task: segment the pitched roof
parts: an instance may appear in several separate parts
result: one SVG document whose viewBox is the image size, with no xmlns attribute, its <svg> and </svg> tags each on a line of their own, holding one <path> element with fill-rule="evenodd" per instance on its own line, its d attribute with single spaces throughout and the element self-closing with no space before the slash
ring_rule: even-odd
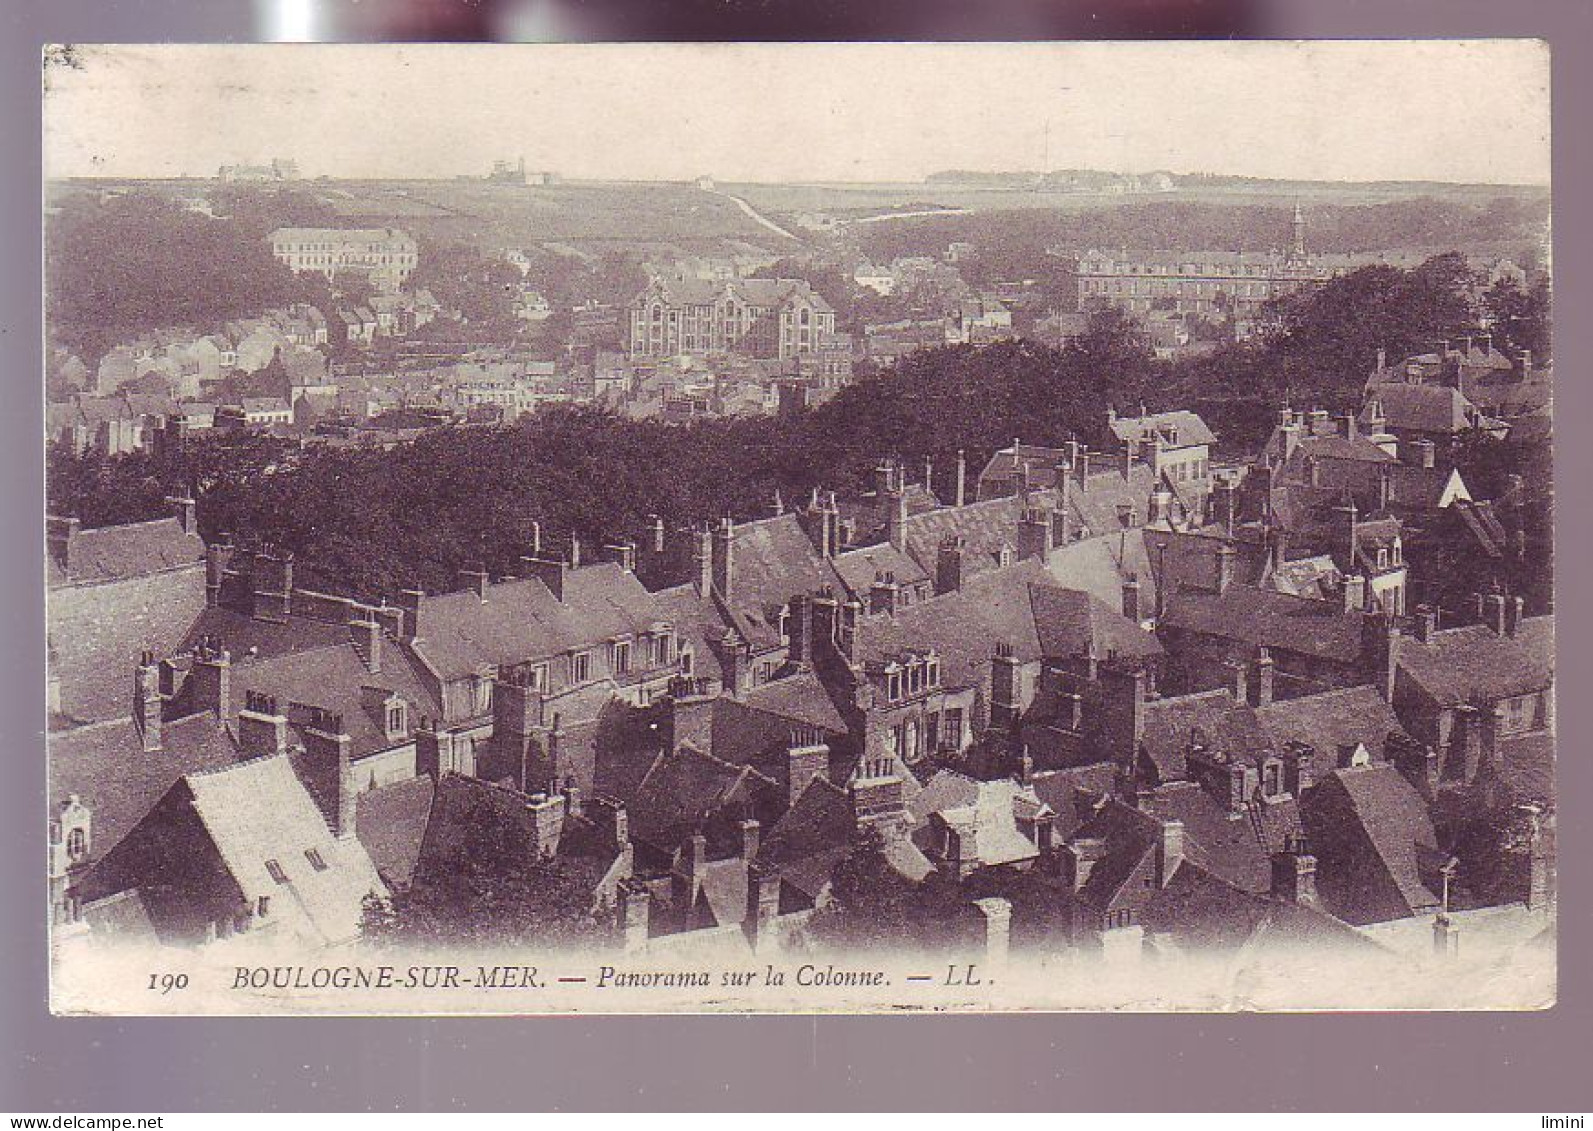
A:
<svg viewBox="0 0 1593 1131">
<path fill-rule="evenodd" d="M 1154 795 L 1154 812 L 1159 819 L 1181 821 L 1185 828 L 1186 852 L 1197 849 L 1202 864 L 1213 874 L 1248 892 L 1268 892 L 1271 885 L 1271 854 L 1284 849 L 1289 836 L 1299 833 L 1301 825 L 1297 801 L 1292 797 L 1260 801 L 1237 815 L 1194 782 L 1175 782 L 1159 788 Z"/>
<path fill-rule="evenodd" d="M 1312 656 L 1342 664 L 1354 663 L 1361 655 L 1362 619 L 1359 613 L 1347 612 L 1335 604 L 1234 583 L 1221 593 L 1179 590 L 1169 596 L 1160 626 L 1243 641 L 1278 651 Z"/>
<path fill-rule="evenodd" d="M 1311 763 L 1314 781 L 1345 764 L 1345 753 L 1363 745 L 1375 761 L 1386 761 L 1388 739 L 1406 735 L 1393 711 L 1374 685 L 1361 685 L 1283 700 L 1255 709 L 1255 717 L 1267 739 L 1276 749 L 1291 741 L 1311 746 L 1316 753 Z"/>
<path fill-rule="evenodd" d="M 1543 690 L 1553 679 L 1554 649 L 1552 616 L 1522 617 L 1515 635 L 1497 636 L 1490 627 L 1478 624 L 1438 631 L 1426 642 L 1402 638 L 1397 654 L 1399 670 L 1443 706 L 1458 705 L 1477 698 L 1486 701 Z"/>
<path fill-rule="evenodd" d="M 779 617 L 794 594 L 815 592 L 827 586 L 839 589 L 841 582 L 834 565 L 820 554 L 794 514 L 789 512 L 780 516 L 734 525 L 732 593 L 729 603 L 735 628 L 755 649 L 779 646 Z"/>
<path fill-rule="evenodd" d="M 1392 384 L 1378 386 L 1361 413 L 1361 423 L 1371 421 L 1373 404 L 1379 405 L 1388 427 L 1395 430 L 1451 434 L 1468 429 L 1477 410 L 1459 389 L 1438 385 Z"/>
<path fill-rule="evenodd" d="M 1196 737 L 1209 749 L 1224 751 L 1232 758 L 1250 758 L 1267 748 L 1268 740 L 1258 723 L 1253 709 L 1246 704 L 1236 702 L 1231 690 L 1226 688 L 1189 695 L 1148 700 L 1145 705 L 1141 751 L 1152 763 L 1161 782 L 1179 780 L 1188 777 L 1186 756 Z"/>
<path fill-rule="evenodd" d="M 196 533 L 186 532 L 177 518 L 170 517 L 148 521 L 79 530 L 71 541 L 68 560 L 62 567 L 62 583 L 84 584 L 138 577 L 199 562 L 204 558 L 204 544 Z"/>
<path fill-rule="evenodd" d="M 842 552 L 832 559 L 834 568 L 849 592 L 865 602 L 875 579 L 882 574 L 893 576 L 897 583 L 905 585 L 931 580 L 930 575 L 918 562 L 887 542 Z"/>
<path fill-rule="evenodd" d="M 1108 422 L 1109 428 L 1119 442 L 1124 444 L 1143 440 L 1150 434 L 1160 435 L 1165 444 L 1176 447 L 1216 444 L 1216 437 L 1198 414 L 1184 409 L 1136 416 L 1117 416 Z"/>
<path fill-rule="evenodd" d="M 1319 889 L 1333 912 L 1351 922 L 1370 922 L 1409 916 L 1437 906 L 1439 901 L 1424 879 L 1435 863 L 1437 839 L 1426 805 L 1395 766 L 1386 762 L 1337 770 L 1318 783 L 1304 806 L 1305 825 L 1320 866 Z"/>
<path fill-rule="evenodd" d="M 1291 467 L 1301 464 L 1306 457 L 1377 464 L 1398 462 L 1397 457 L 1363 436 L 1352 438 L 1336 435 L 1332 436 L 1309 436 L 1300 438 L 1290 461 Z"/>
<path fill-rule="evenodd" d="M 1092 657 L 1100 659 L 1144 660 L 1162 655 L 1164 651 L 1155 636 L 1128 619 L 1116 607 L 1110 606 L 1090 594 L 1049 584 L 1030 584 L 1029 593 L 1041 651 L 1047 657 Z"/>
<path fill-rule="evenodd" d="M 763 839 L 757 859 L 758 863 L 775 868 L 784 880 L 810 898 L 815 898 L 829 881 L 834 867 L 848 853 L 855 825 L 854 814 L 848 792 L 825 778 L 815 778 L 803 791 L 795 803 L 778 820 Z"/>
<path fill-rule="evenodd" d="M 932 576 L 936 569 L 940 546 L 947 537 L 958 536 L 964 540 L 963 572 L 965 578 L 997 568 L 1002 547 L 1016 549 L 1018 524 L 1024 509 L 1024 501 L 1015 495 L 972 503 L 960 508 L 950 507 L 909 515 L 903 526 L 905 551 L 927 576 Z"/>
<path fill-rule="evenodd" d="M 428 774 L 387 785 L 360 794 L 356 811 L 357 834 L 382 879 L 391 887 L 403 887 L 409 884 L 419 863 L 424 837 L 429 823 L 436 791 L 436 782 Z"/>
<path fill-rule="evenodd" d="M 589 647 L 621 635 L 645 633 L 654 624 L 668 619 L 663 609 L 633 575 L 614 563 L 597 563 L 565 573 L 562 602 L 538 579 L 503 581 L 488 586 L 485 601 L 473 588 L 422 599 L 417 638 L 411 647 L 445 680 L 489 669 L 554 656 L 578 648 Z"/>
<path fill-rule="evenodd" d="M 93 812 L 94 855 L 101 858 L 124 837 L 183 775 L 228 766 L 238 761 L 237 751 L 227 732 L 210 716 L 204 715 L 163 725 L 161 750 L 145 751 L 138 728 L 128 716 L 52 734 L 47 738 L 49 787 L 52 803 L 76 794 Z"/>
<path fill-rule="evenodd" d="M 285 757 L 268 757 L 184 776 L 183 784 L 192 796 L 192 804 L 232 877 L 249 899 L 259 894 L 281 895 L 273 904 L 273 915 L 285 915 L 308 927 L 325 943 L 341 942 L 358 936 L 365 895 L 385 891 L 371 860 L 356 838 L 333 838 L 319 809 Z M 287 878 L 285 885 L 272 875 L 267 864 L 274 861 Z M 324 867 L 317 867 L 307 856 L 315 851 Z"/>
</svg>

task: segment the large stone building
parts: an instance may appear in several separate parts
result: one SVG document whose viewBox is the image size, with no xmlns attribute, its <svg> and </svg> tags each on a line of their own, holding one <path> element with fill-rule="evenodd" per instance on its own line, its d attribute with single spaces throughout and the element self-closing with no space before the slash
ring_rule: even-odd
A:
<svg viewBox="0 0 1593 1131">
<path fill-rule="evenodd" d="M 385 291 L 397 291 L 405 282 L 416 267 L 418 252 L 416 241 L 406 232 L 394 228 L 362 229 L 278 228 L 269 236 L 274 256 L 297 273 L 311 271 L 319 273 L 332 280 L 343 274 L 366 274 L 374 286 Z"/>
<path fill-rule="evenodd" d="M 1179 252 L 1175 251 L 1091 250 L 1080 256 L 1076 270 L 1079 310 L 1101 305 L 1117 306 L 1140 316 L 1158 310 L 1229 321 L 1242 329 L 1267 301 L 1331 278 L 1335 268 L 1306 251 L 1303 213 L 1297 204 L 1292 222 L 1290 247 L 1284 252 Z"/>
<path fill-rule="evenodd" d="M 802 279 L 739 279 L 715 282 L 692 278 L 654 278 L 630 306 L 629 353 L 634 357 L 662 357 L 683 354 L 737 353 L 763 358 L 791 359 L 818 352 L 835 334 L 835 310 Z"/>
</svg>

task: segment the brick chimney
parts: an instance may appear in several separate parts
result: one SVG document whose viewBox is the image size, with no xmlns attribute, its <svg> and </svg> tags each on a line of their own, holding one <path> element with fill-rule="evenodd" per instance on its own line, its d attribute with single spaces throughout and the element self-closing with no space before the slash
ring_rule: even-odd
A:
<svg viewBox="0 0 1593 1131">
<path fill-rule="evenodd" d="M 650 892 L 645 883 L 635 878 L 628 878 L 618 883 L 616 906 L 616 925 L 625 951 L 631 953 L 641 951 L 647 946 L 650 935 Z"/>
<path fill-rule="evenodd" d="M 1136 573 L 1130 572 L 1122 583 L 1122 610 L 1124 617 L 1136 623 L 1144 620 L 1143 615 L 1141 595 L 1141 586 Z"/>
<path fill-rule="evenodd" d="M 1505 598 L 1505 634 L 1512 637 L 1517 634 L 1524 612 L 1524 600 L 1519 595 Z"/>
<path fill-rule="evenodd" d="M 1361 575 L 1357 573 L 1346 575 L 1342 580 L 1342 589 L 1343 607 L 1346 612 L 1356 612 L 1365 610 L 1367 605 L 1367 579 Z"/>
<path fill-rule="evenodd" d="M 788 738 L 787 749 L 788 785 L 786 803 L 788 807 L 793 806 L 812 781 L 828 775 L 830 750 L 820 731 L 810 726 L 799 725 L 792 728 Z"/>
<path fill-rule="evenodd" d="M 1255 705 L 1259 707 L 1271 706 L 1274 696 L 1275 663 L 1268 648 L 1261 646 L 1255 664 L 1255 678 L 1254 683 Z"/>
<path fill-rule="evenodd" d="M 974 905 L 982 915 L 984 923 L 984 965 L 993 970 L 1000 970 L 1005 964 L 1009 955 L 1012 906 L 1009 900 L 999 897 L 986 897 L 974 901 Z"/>
<path fill-rule="evenodd" d="M 761 823 L 754 819 L 745 819 L 740 822 L 739 826 L 741 834 L 741 858 L 745 861 L 750 862 L 756 858 L 760 847 L 761 835 Z"/>
<path fill-rule="evenodd" d="M 294 555 L 288 551 L 262 551 L 254 554 L 252 579 L 253 597 L 253 611 L 256 618 L 267 620 L 283 620 L 291 615 L 294 586 Z"/>
<path fill-rule="evenodd" d="M 241 753 L 250 758 L 285 754 L 288 750 L 288 718 L 280 711 L 277 697 L 248 690 L 244 707 L 237 715 L 237 742 Z"/>
<path fill-rule="evenodd" d="M 996 645 L 991 662 L 990 724 L 992 728 L 1007 729 L 1015 724 L 1020 710 L 1021 679 L 1020 666 L 1011 643 L 1001 642 Z"/>
<path fill-rule="evenodd" d="M 1488 625 L 1498 637 L 1506 636 L 1508 619 L 1507 614 L 1508 604 L 1506 599 L 1502 594 L 1491 593 L 1484 595 L 1482 614 L 1484 623 Z"/>
<path fill-rule="evenodd" d="M 637 561 L 637 547 L 634 541 L 627 540 L 622 542 L 603 546 L 604 558 L 619 565 L 626 572 L 635 574 Z"/>
<path fill-rule="evenodd" d="M 222 587 L 235 551 L 229 536 L 223 535 L 215 542 L 207 545 L 205 553 L 206 567 L 206 604 L 213 607 L 219 604 Z"/>
<path fill-rule="evenodd" d="M 1224 541 L 1218 546 L 1214 556 L 1214 591 L 1219 594 L 1225 593 L 1234 580 L 1237 555 L 1237 551 L 1231 543 Z"/>
<path fill-rule="evenodd" d="M 563 830 L 566 813 L 566 799 L 562 794 L 538 792 L 531 795 L 526 804 L 526 808 L 529 818 L 531 839 L 527 847 L 537 858 L 546 859 L 556 855 Z"/>
<path fill-rule="evenodd" d="M 449 773 L 470 773 L 460 762 L 460 749 L 454 735 L 428 717 L 422 717 L 415 734 L 417 776 L 429 775 L 439 779 Z"/>
<path fill-rule="evenodd" d="M 719 526 L 714 532 L 712 546 L 712 586 L 726 604 L 733 603 L 735 529 L 732 521 L 728 516 L 721 519 Z"/>
<path fill-rule="evenodd" d="M 47 543 L 48 551 L 63 571 L 71 571 L 73 560 L 72 550 L 81 528 L 80 518 L 52 516 L 47 518 Z"/>
<path fill-rule="evenodd" d="M 960 590 L 963 580 L 966 541 L 961 536 L 953 534 L 945 536 L 937 551 L 935 582 L 935 593 L 939 595 Z"/>
<path fill-rule="evenodd" d="M 1044 563 L 1051 547 L 1051 525 L 1049 513 L 1039 508 L 1025 508 L 1018 524 L 1017 537 L 1017 555 L 1020 560 L 1039 559 Z"/>
<path fill-rule="evenodd" d="M 1306 743 L 1290 740 L 1285 743 L 1283 752 L 1284 780 L 1285 789 L 1297 799 L 1301 798 L 1304 792 L 1314 786 L 1314 767 L 1315 749 Z"/>
<path fill-rule="evenodd" d="M 197 711 L 209 711 L 219 720 L 225 720 L 231 712 L 230 683 L 231 665 L 230 654 L 210 637 L 204 637 L 195 648 L 187 685 L 192 688 L 191 706 Z"/>
<path fill-rule="evenodd" d="M 1287 838 L 1285 849 L 1271 855 L 1271 895 L 1277 899 L 1300 905 L 1315 906 L 1318 902 L 1316 886 L 1316 872 L 1317 862 L 1302 837 L 1293 834 Z"/>
<path fill-rule="evenodd" d="M 757 864 L 749 864 L 747 878 L 747 906 L 743 927 L 755 953 L 766 951 L 775 940 L 775 927 L 779 915 L 781 878 L 778 873 Z"/>
<path fill-rule="evenodd" d="M 162 710 L 163 704 L 159 684 L 159 669 L 152 651 L 145 649 L 135 670 L 135 679 L 133 703 L 133 716 L 141 737 L 142 747 L 147 752 L 159 751 L 162 746 Z"/>
<path fill-rule="evenodd" d="M 185 493 L 180 496 L 168 496 L 163 500 L 179 523 L 184 533 L 197 534 L 196 505 L 195 500 Z"/>
<path fill-rule="evenodd" d="M 683 843 L 676 852 L 671 877 L 671 890 L 672 902 L 681 915 L 684 928 L 690 930 L 700 926 L 697 909 L 707 865 L 707 841 L 703 834 L 695 833 Z"/>
<path fill-rule="evenodd" d="M 305 751 L 306 783 L 321 809 L 335 837 L 354 837 L 357 799 L 351 764 L 351 738 L 345 730 L 343 716 L 317 708 L 311 711 L 308 725 L 302 729 Z"/>
<path fill-rule="evenodd" d="M 1160 822 L 1160 836 L 1156 851 L 1156 882 L 1158 887 L 1165 888 L 1171 881 L 1184 858 L 1185 844 L 1185 828 L 1182 822 L 1177 820 L 1165 820 Z"/>
<path fill-rule="evenodd" d="M 563 602 L 564 598 L 565 583 L 570 567 L 564 559 L 556 557 L 528 557 L 520 557 L 520 568 L 531 576 L 542 582 L 557 601 Z"/>
<path fill-rule="evenodd" d="M 895 616 L 900 598 L 900 587 L 895 577 L 894 571 L 877 571 L 869 593 L 869 608 L 871 614 L 878 615 Z"/>
<path fill-rule="evenodd" d="M 1418 642 L 1427 643 L 1434 637 L 1440 626 L 1440 613 L 1438 609 L 1431 606 L 1423 605 L 1417 607 L 1413 620 L 1415 638 Z"/>
</svg>

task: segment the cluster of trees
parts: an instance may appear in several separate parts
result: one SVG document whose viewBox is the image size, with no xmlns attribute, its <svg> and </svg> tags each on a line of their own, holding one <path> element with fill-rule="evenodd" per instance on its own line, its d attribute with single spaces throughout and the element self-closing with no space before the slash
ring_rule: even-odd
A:
<svg viewBox="0 0 1593 1131">
<path fill-rule="evenodd" d="M 1064 210 L 1020 209 L 906 219 L 856 227 L 865 255 L 886 261 L 898 256 L 939 254 L 949 241 L 964 241 L 1036 262 L 1049 246 L 1072 252 L 1115 247 L 1264 251 L 1288 246 L 1293 206 L 1165 199 Z M 1308 214 L 1308 245 L 1315 252 L 1362 252 L 1375 249 L 1502 245 L 1522 248 L 1523 268 L 1535 267 L 1538 259 L 1532 249 L 1540 240 L 1549 215 L 1547 198 L 1502 196 L 1479 202 L 1424 198 L 1365 205 L 1312 204 Z"/>
<path fill-rule="evenodd" d="M 51 330 L 55 340 L 91 363 L 113 345 L 158 327 L 208 324 L 257 314 L 266 309 L 308 299 L 306 284 L 275 259 L 266 240 L 251 227 L 186 209 L 178 202 L 152 195 L 129 195 L 103 200 L 79 198 L 68 201 L 47 221 L 45 279 Z"/>
<path fill-rule="evenodd" d="M 675 528 L 725 515 L 747 518 L 767 514 L 777 492 L 793 505 L 815 488 L 862 492 L 878 459 L 895 454 L 916 469 L 931 460 L 939 492 L 947 495 L 959 449 L 974 474 L 990 454 L 1020 435 L 1026 442 L 1059 444 L 1071 436 L 1102 446 L 1107 409 L 1193 407 L 1206 416 L 1232 452 L 1251 452 L 1262 443 L 1282 400 L 1337 409 L 1356 407 L 1379 346 L 1396 358 L 1470 322 L 1472 283 L 1458 257 L 1440 257 L 1411 272 L 1372 267 L 1277 304 L 1268 335 L 1179 363 L 1156 360 L 1132 320 L 1110 308 L 1093 313 L 1086 334 L 1060 351 L 1026 340 L 921 351 L 876 377 L 858 381 L 813 410 L 790 417 L 711 420 L 687 427 L 623 419 L 586 406 L 552 407 L 506 428 L 443 428 L 390 451 L 316 448 L 301 451 L 258 437 L 213 437 L 161 456 L 94 457 L 54 451 L 48 466 L 51 506 L 93 525 L 160 514 L 162 497 L 183 486 L 197 492 L 204 531 L 267 540 L 295 551 L 306 585 L 373 598 L 408 587 L 447 588 L 466 566 L 512 573 L 531 538 L 532 521 L 553 536 L 576 535 L 587 547 L 642 532 L 651 513 Z M 1546 311 L 1528 302 L 1519 326 L 1546 325 Z"/>
</svg>

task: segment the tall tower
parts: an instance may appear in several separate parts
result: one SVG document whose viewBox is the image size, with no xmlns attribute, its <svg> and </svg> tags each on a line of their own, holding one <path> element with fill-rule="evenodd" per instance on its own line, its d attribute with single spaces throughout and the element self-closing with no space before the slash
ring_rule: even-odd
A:
<svg viewBox="0 0 1593 1131">
<path fill-rule="evenodd" d="M 1298 261 L 1302 261 L 1306 258 L 1305 235 L 1305 221 L 1301 204 L 1297 199 L 1291 223 L 1291 241 L 1289 258 Z"/>
</svg>

